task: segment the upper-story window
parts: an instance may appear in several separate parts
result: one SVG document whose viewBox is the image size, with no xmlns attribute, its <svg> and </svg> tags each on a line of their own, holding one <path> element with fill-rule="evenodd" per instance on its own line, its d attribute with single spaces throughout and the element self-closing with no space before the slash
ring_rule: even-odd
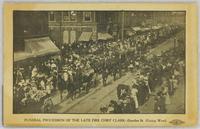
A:
<svg viewBox="0 0 200 129">
<path fill-rule="evenodd" d="M 54 12 L 50 12 L 49 15 L 49 21 L 55 21 L 55 13 Z"/>
<path fill-rule="evenodd" d="M 87 22 L 91 22 L 92 20 L 92 13 L 88 11 L 87 12 L 83 12 L 83 21 Z"/>
<path fill-rule="evenodd" d="M 70 17 L 69 12 L 63 12 L 63 21 L 70 21 Z"/>
<path fill-rule="evenodd" d="M 64 12 L 63 13 L 63 21 L 69 21 L 69 22 L 73 21 L 77 21 L 77 12 L 73 11 L 66 11 Z"/>
</svg>

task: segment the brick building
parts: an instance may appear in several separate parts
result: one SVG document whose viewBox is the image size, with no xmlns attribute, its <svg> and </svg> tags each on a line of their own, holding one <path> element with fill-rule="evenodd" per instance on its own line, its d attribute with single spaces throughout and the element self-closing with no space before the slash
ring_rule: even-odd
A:
<svg viewBox="0 0 200 129">
<path fill-rule="evenodd" d="M 83 35 L 87 35 L 89 31 L 90 32 L 88 36 L 89 39 L 87 40 L 96 40 L 97 26 L 95 12 L 91 11 L 50 11 L 48 12 L 48 16 L 49 34 L 53 41 L 55 41 L 56 45 L 60 48 L 61 44 L 73 43 L 79 41 L 80 36 Z"/>
</svg>

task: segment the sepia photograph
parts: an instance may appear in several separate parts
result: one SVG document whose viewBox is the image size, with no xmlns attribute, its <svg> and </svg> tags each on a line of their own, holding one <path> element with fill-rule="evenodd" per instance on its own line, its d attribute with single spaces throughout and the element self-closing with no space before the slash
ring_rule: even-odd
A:
<svg viewBox="0 0 200 129">
<path fill-rule="evenodd" d="M 193 4 L 159 4 L 153 3 L 149 4 L 102 3 L 79 4 L 65 3 L 51 3 L 47 4 L 43 3 L 6 3 L 4 9 L 4 74 L 3 97 L 4 126 L 47 126 L 92 127 L 104 127 L 163 126 L 191 126 L 197 123 L 197 57 L 197 7 Z"/>
<path fill-rule="evenodd" d="M 131 114 L 184 114 L 185 112 L 185 18 L 186 14 L 185 11 L 92 11 L 82 11 L 65 10 L 61 11 L 13 11 L 13 51 L 14 55 L 13 68 L 13 113 L 86 113 L 101 113 L 122 114 L 126 113 Z"/>
</svg>

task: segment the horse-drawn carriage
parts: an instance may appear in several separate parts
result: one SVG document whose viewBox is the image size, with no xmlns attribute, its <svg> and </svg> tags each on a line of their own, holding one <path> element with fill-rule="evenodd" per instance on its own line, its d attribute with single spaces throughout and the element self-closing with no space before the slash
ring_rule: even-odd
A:
<svg viewBox="0 0 200 129">
<path fill-rule="evenodd" d="M 61 75 L 59 75 L 59 79 L 58 84 L 60 88 L 61 93 L 65 90 L 67 90 L 67 96 L 72 98 L 72 99 L 78 95 L 76 94 L 82 94 L 80 93 L 85 92 L 87 93 L 92 86 L 94 86 L 96 80 L 95 79 L 95 75 L 96 75 L 94 71 L 91 67 L 82 69 L 80 68 L 75 69 L 77 70 L 70 70 L 69 68 L 65 67 L 64 67 L 61 73 Z"/>
<path fill-rule="evenodd" d="M 100 110 L 102 113 L 115 113 L 119 114 L 118 113 L 122 114 L 129 113 L 138 113 L 135 107 L 135 104 L 133 98 L 131 96 L 131 90 L 129 85 L 123 84 L 119 84 L 117 87 L 117 94 L 118 100 L 114 101 L 115 100 L 111 100 L 109 105 L 106 107 L 101 107 Z"/>
<path fill-rule="evenodd" d="M 131 92 L 130 86 L 128 85 L 123 84 L 119 84 L 117 88 L 117 93 L 118 99 L 122 99 L 127 96 L 130 96 Z"/>
<path fill-rule="evenodd" d="M 117 94 L 120 108 L 121 108 L 122 113 L 138 113 L 135 107 L 135 103 L 132 97 L 131 96 L 131 87 L 129 85 L 123 84 L 119 84 L 117 88 Z"/>
</svg>

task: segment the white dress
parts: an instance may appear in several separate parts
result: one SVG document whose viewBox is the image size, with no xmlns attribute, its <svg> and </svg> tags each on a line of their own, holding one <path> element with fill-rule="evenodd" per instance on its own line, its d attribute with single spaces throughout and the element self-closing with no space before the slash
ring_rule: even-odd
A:
<svg viewBox="0 0 200 129">
<path fill-rule="evenodd" d="M 131 96 L 133 99 L 135 103 L 135 108 L 138 108 L 139 104 L 138 106 L 138 101 L 137 96 L 138 90 L 136 88 L 132 88 L 131 92 Z"/>
</svg>

